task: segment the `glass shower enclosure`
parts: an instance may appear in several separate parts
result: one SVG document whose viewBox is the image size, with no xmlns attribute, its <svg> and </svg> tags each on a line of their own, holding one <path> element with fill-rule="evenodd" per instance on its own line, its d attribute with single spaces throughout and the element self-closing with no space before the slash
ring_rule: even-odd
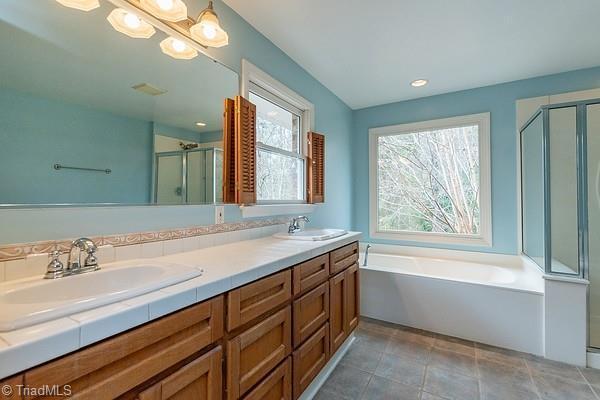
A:
<svg viewBox="0 0 600 400">
<path fill-rule="evenodd" d="M 154 174 L 155 178 L 153 195 L 155 204 L 205 204 L 222 202 L 223 152 L 220 148 L 201 148 L 197 149 L 165 152 L 156 153 Z"/>
<path fill-rule="evenodd" d="M 546 274 L 588 279 L 590 283 L 588 297 L 588 345 L 592 350 L 600 348 L 600 99 L 587 101 L 558 104 L 541 107 L 520 130 L 521 156 L 521 190 L 522 244 L 523 253 L 530 257 Z"/>
</svg>

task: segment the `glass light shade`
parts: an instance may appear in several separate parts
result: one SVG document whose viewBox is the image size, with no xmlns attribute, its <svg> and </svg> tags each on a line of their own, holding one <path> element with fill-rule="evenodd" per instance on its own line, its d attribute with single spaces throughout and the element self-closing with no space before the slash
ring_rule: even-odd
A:
<svg viewBox="0 0 600 400">
<path fill-rule="evenodd" d="M 90 11 L 99 7 L 99 0 L 55 0 L 60 4 L 67 7 L 77 9 L 83 11 Z"/>
<path fill-rule="evenodd" d="M 192 59 L 198 56 L 198 52 L 193 48 L 186 43 L 178 39 L 171 37 L 169 37 L 160 42 L 161 51 L 166 54 L 174 58 L 179 59 L 183 59 L 187 60 Z"/>
<path fill-rule="evenodd" d="M 153 36 L 155 32 L 155 30 L 153 26 L 140 18 L 136 15 L 126 10 L 117 8 L 112 11 L 107 18 L 107 19 L 114 29 L 121 33 L 133 38 L 149 38 Z"/>
<path fill-rule="evenodd" d="M 203 45 L 209 47 L 221 47 L 228 44 L 228 33 L 220 26 L 217 14 L 213 11 L 212 1 L 209 1 L 209 5 L 208 8 L 201 12 L 197 20 L 197 23 L 190 28 L 190 33 L 193 39 L 196 40 Z"/>
<path fill-rule="evenodd" d="M 187 7 L 182 0 L 141 0 L 142 7 L 147 10 L 156 17 L 166 21 L 175 22 L 181 21 L 188 18 L 187 11 Z"/>
</svg>

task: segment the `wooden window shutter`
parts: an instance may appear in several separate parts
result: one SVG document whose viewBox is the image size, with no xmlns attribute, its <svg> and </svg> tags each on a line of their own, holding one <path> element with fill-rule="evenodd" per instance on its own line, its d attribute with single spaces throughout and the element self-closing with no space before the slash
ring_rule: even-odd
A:
<svg viewBox="0 0 600 400">
<path fill-rule="evenodd" d="M 324 202 L 325 186 L 325 136 L 314 132 L 308 132 L 308 151 L 307 174 L 307 201 L 310 203 L 320 203 Z"/>
<path fill-rule="evenodd" d="M 223 197 L 225 203 L 250 204 L 256 203 L 256 106 L 241 96 L 236 96 L 235 100 L 225 98 L 223 134 L 224 140 Z"/>
<path fill-rule="evenodd" d="M 256 106 L 241 96 L 236 96 L 235 103 L 236 152 L 236 202 L 240 204 L 251 204 L 256 203 Z"/>
<path fill-rule="evenodd" d="M 234 100 L 226 98 L 224 102 L 223 141 L 223 146 L 224 150 L 223 157 L 223 203 L 236 203 L 235 182 L 235 104 Z"/>
</svg>

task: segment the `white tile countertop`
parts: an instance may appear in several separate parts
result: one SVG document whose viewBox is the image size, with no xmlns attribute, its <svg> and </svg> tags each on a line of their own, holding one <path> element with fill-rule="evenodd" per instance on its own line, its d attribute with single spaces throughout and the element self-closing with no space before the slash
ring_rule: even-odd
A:
<svg viewBox="0 0 600 400">
<path fill-rule="evenodd" d="M 361 234 L 357 232 L 350 232 L 337 238 L 323 241 L 307 241 L 285 240 L 268 237 L 243 241 L 155 258 L 158 261 L 186 264 L 201 267 L 204 271 L 203 275 L 178 284 L 112 304 L 25 328 L 0 333 L 0 379 L 14 374 L 84 347 L 101 340 L 243 285 L 358 240 Z M 110 264 L 105 264 L 103 268 L 110 268 Z"/>
</svg>

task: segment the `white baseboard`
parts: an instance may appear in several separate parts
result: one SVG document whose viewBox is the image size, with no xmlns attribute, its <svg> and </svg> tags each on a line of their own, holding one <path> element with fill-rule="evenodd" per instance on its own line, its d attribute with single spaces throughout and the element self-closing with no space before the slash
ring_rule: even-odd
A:
<svg viewBox="0 0 600 400">
<path fill-rule="evenodd" d="M 312 400 L 322 386 L 346 353 L 356 339 L 353 332 L 344 342 L 337 351 L 323 368 L 319 374 L 314 378 L 311 384 L 307 387 L 298 400 Z"/>
</svg>

